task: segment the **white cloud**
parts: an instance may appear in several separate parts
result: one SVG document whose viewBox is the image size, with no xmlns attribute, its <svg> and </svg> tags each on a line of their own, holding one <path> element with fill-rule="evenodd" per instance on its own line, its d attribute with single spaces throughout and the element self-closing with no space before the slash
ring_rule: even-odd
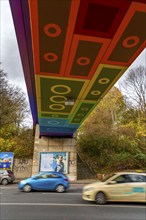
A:
<svg viewBox="0 0 146 220">
<path fill-rule="evenodd" d="M 0 62 L 2 63 L 1 68 L 8 74 L 8 78 L 10 82 L 10 83 L 15 84 L 15 85 L 20 87 L 26 94 L 26 86 L 23 73 L 20 57 L 17 42 L 14 27 L 10 9 L 9 2 L 8 0 L 3 0 L 1 1 L 0 2 L 0 12 L 1 16 L 0 18 L 1 24 L 0 22 L 1 30 L 1 36 L 0 40 L 1 48 L 1 53 Z"/>
</svg>

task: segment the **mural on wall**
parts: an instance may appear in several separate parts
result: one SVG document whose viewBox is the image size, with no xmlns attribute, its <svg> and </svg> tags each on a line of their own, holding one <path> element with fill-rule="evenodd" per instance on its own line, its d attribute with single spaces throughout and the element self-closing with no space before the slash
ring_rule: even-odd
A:
<svg viewBox="0 0 146 220">
<path fill-rule="evenodd" d="M 11 170 L 13 169 L 13 164 L 14 154 L 11 152 L 0 152 L 0 169 Z"/>
<path fill-rule="evenodd" d="M 45 171 L 54 171 L 64 173 L 68 173 L 68 153 L 66 152 L 41 152 L 40 155 L 40 172 Z"/>
</svg>

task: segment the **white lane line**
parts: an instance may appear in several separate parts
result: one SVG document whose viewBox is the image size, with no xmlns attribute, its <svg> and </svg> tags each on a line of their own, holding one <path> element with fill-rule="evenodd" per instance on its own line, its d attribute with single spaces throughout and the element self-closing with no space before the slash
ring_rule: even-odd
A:
<svg viewBox="0 0 146 220">
<path fill-rule="evenodd" d="M 31 206 L 29 205 L 34 206 L 74 206 L 89 207 L 93 207 L 108 208 L 112 208 L 110 207 L 114 208 L 112 207 L 117 208 L 138 208 L 145 209 L 145 206 L 134 206 L 130 205 L 132 206 L 122 205 L 110 205 L 106 206 L 108 205 L 105 206 L 93 204 L 92 205 L 90 204 L 69 204 L 63 203 L 65 204 L 51 203 L 0 203 L 0 205 L 13 206 Z"/>
<path fill-rule="evenodd" d="M 12 189 L 17 188 L 19 187 L 15 186 L 10 187 L 6 186 L 7 187 L 0 187 L 0 189 Z"/>
<path fill-rule="evenodd" d="M 82 193 L 74 193 L 67 192 L 67 193 L 62 194 L 64 195 L 82 195 Z M 50 192 L 46 193 L 42 193 L 40 194 L 50 195 L 48 194 L 53 194 L 62 196 L 61 192 L 60 194 L 57 194 L 53 192 L 52 193 Z"/>
</svg>

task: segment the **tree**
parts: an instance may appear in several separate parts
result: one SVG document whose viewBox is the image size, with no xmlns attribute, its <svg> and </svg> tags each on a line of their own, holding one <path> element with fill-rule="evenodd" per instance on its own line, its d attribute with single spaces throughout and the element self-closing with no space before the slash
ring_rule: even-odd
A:
<svg viewBox="0 0 146 220">
<path fill-rule="evenodd" d="M 0 130 L 1 133 L 0 138 L 0 151 L 13 152 L 16 158 L 28 158 L 32 157 L 33 153 L 33 133 L 33 129 L 29 128 L 21 128 L 18 133 L 18 131 L 13 128 L 15 127 L 7 126 L 6 128 L 6 126 Z"/>
<path fill-rule="evenodd" d="M 121 85 L 121 89 L 125 95 L 124 94 L 127 107 L 127 111 L 123 113 L 123 130 L 126 130 L 131 133 L 132 137 L 137 139 L 141 148 L 146 150 L 146 99 L 146 69 L 145 67 L 140 65 L 140 66 L 130 70 L 125 78 L 122 82 Z"/>
<path fill-rule="evenodd" d="M 29 116 L 30 113 L 24 92 L 19 88 L 9 84 L 7 78 L 7 74 L 2 70 L 0 70 L 0 77 L 1 81 L 0 86 L 0 119 L 1 117 L 0 124 L 0 128 L 1 128 L 8 125 L 12 125 L 15 127 L 19 128 L 24 123 L 24 119 Z"/>
<path fill-rule="evenodd" d="M 139 109 L 142 114 L 146 115 L 146 69 L 145 67 L 140 65 L 136 68 L 130 69 L 127 75 L 123 81 L 122 81 L 120 85 L 121 85 L 121 89 L 125 95 L 126 100 L 128 100 L 131 105 Z"/>
<path fill-rule="evenodd" d="M 112 132 L 113 127 L 115 127 L 116 130 L 120 122 L 122 115 L 126 108 L 123 95 L 121 93 L 118 88 L 114 87 L 109 91 L 109 92 L 97 106 L 94 110 L 90 115 L 80 127 L 78 130 L 78 135 L 82 134 L 85 135 L 89 134 L 90 133 L 93 135 L 109 136 Z"/>
<path fill-rule="evenodd" d="M 0 70 L 0 151 L 9 151 L 13 152 L 16 157 L 32 157 L 33 147 L 33 129 L 27 126 L 26 125 L 25 120 L 29 118 L 30 112 L 28 104 L 26 100 L 26 96 L 25 95 L 20 88 L 10 85 L 7 79 L 7 74 L 2 70 Z"/>
<path fill-rule="evenodd" d="M 146 159 L 145 130 L 144 122 L 139 115 L 142 115 L 141 110 L 134 105 L 129 105 L 125 100 L 123 95 L 117 88 L 113 87 L 109 92 L 98 105 L 93 112 L 81 126 L 78 130 L 77 141 L 78 151 L 91 168 L 97 173 L 109 173 L 115 171 L 119 171 L 127 169 L 141 169 L 145 168 Z"/>
</svg>

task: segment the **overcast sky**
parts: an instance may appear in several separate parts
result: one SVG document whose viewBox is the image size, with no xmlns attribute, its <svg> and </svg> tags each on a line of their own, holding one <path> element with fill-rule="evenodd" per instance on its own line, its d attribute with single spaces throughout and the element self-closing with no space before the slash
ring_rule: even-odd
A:
<svg viewBox="0 0 146 220">
<path fill-rule="evenodd" d="M 23 72 L 21 64 L 17 42 L 12 18 L 8 0 L 0 0 L 0 23 L 1 31 L 0 35 L 1 47 L 1 54 L 0 61 L 2 64 L 2 69 L 8 74 L 8 78 L 11 83 L 17 85 L 23 89 L 23 91 L 26 91 L 26 87 L 25 82 L 23 75 Z"/>
<path fill-rule="evenodd" d="M 26 91 L 26 87 L 22 69 L 21 62 L 18 49 L 16 37 L 11 14 L 8 0 L 0 0 L 0 28 L 1 26 L 0 39 L 1 48 L 0 55 L 1 53 L 0 61 L 2 64 L 1 66 L 4 71 L 7 72 L 10 83 L 14 84 L 22 88 L 25 93 Z M 129 68 L 133 68 L 141 64 L 146 66 L 146 48 L 139 56 L 136 60 Z M 127 70 L 124 75 L 125 76 L 127 72 Z"/>
</svg>

